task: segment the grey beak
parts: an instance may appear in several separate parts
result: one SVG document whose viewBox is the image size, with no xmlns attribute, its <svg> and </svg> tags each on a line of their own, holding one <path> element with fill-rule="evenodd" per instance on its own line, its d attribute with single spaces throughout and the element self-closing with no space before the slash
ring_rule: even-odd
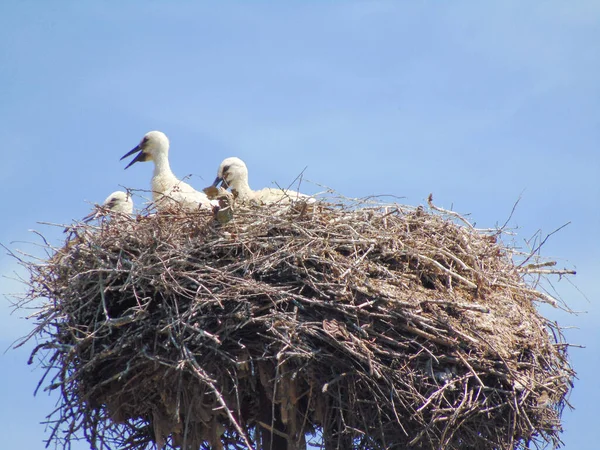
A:
<svg viewBox="0 0 600 450">
<path fill-rule="evenodd" d="M 82 222 L 87 223 L 96 218 L 98 214 L 98 212 L 99 211 L 95 210 L 94 211 L 83 218 L 82 217 Z"/>
<path fill-rule="evenodd" d="M 146 154 L 144 154 L 143 149 L 138 145 L 126 154 L 119 159 L 122 160 L 127 157 L 135 153 L 135 152 L 139 152 L 136 156 L 125 168 L 126 169 L 137 162 L 141 162 L 146 160 Z"/>
<path fill-rule="evenodd" d="M 225 179 L 218 176 L 217 176 L 212 185 L 214 187 L 218 187 L 220 183 L 223 187 L 227 188 L 228 187 L 227 183 Z"/>
</svg>

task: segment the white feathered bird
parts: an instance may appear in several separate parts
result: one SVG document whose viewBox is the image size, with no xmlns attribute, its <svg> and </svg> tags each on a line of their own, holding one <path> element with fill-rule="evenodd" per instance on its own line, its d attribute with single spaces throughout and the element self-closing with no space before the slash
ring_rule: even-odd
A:
<svg viewBox="0 0 600 450">
<path fill-rule="evenodd" d="M 275 188 L 264 188 L 260 190 L 254 191 L 250 188 L 248 180 L 248 170 L 246 165 L 240 158 L 234 157 L 229 157 L 222 161 L 218 169 L 217 177 L 211 186 L 217 188 L 221 183 L 225 188 L 230 187 L 236 198 L 236 201 L 245 202 L 254 202 L 264 204 L 271 204 L 276 203 L 287 204 L 291 202 L 299 200 L 311 202 L 316 200 L 308 195 L 287 189 Z"/>
<path fill-rule="evenodd" d="M 137 162 L 154 161 L 154 170 L 151 183 L 153 199 L 158 209 L 167 209 L 177 204 L 187 210 L 196 210 L 200 208 L 211 210 L 213 206 L 218 206 L 218 202 L 212 201 L 203 193 L 196 190 L 188 184 L 178 179 L 171 170 L 168 157 L 169 147 L 169 141 L 166 135 L 159 131 L 151 131 L 146 134 L 137 146 L 123 156 L 121 160 L 139 151 L 136 157 L 124 168 L 126 169 Z"/>
<path fill-rule="evenodd" d="M 129 193 L 121 191 L 115 191 L 109 195 L 101 205 L 96 205 L 93 211 L 82 219 L 83 222 L 88 222 L 104 215 L 115 213 L 119 213 L 127 215 L 131 215 L 133 211 L 133 202 Z"/>
<path fill-rule="evenodd" d="M 121 191 L 115 191 L 109 195 L 101 205 L 95 205 L 91 213 L 86 216 L 82 219 L 82 222 L 87 223 L 100 217 L 118 215 L 131 215 L 133 211 L 133 202 L 129 193 Z M 71 226 L 64 229 L 65 234 L 74 228 Z"/>
</svg>

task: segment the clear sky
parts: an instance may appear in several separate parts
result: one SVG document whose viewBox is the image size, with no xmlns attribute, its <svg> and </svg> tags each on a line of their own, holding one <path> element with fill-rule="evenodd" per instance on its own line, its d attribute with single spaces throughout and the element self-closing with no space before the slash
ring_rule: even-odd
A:
<svg viewBox="0 0 600 450">
<path fill-rule="evenodd" d="M 574 309 L 588 313 L 572 316 L 544 307 L 544 314 L 568 327 L 568 341 L 587 347 L 570 351 L 578 376 L 571 400 L 576 409 L 564 413 L 564 440 L 568 449 L 597 449 L 600 359 L 600 238 L 600 1 L 564 1 L 338 1 L 236 2 L 154 1 L 106 2 L 9 0 L 0 2 L 0 211 L 0 243 L 37 254 L 33 228 L 59 246 L 62 232 L 36 222 L 68 223 L 88 213 L 92 202 L 99 202 L 118 187 L 149 188 L 152 164 L 138 164 L 125 171 L 120 159 L 146 132 L 157 128 L 170 136 L 172 170 L 199 189 L 213 182 L 220 160 L 239 155 L 249 166 L 251 187 L 289 184 L 305 167 L 304 178 L 352 197 L 391 193 L 410 205 L 423 204 L 431 191 L 437 204 L 468 214 L 482 228 L 505 222 L 517 198 L 522 197 L 511 222 L 517 229 L 515 244 L 527 249 L 527 242 L 538 230 L 543 236 L 569 221 L 570 225 L 549 239 L 542 253 L 579 272 L 573 280 L 553 280 L 557 292 Z M 0 434 L 3 448 L 43 449 L 44 421 L 56 398 L 32 394 L 41 372 L 25 364 L 32 346 L 0 354 Z M 4 297 L 0 303 L 0 344 L 3 351 L 32 325 L 11 312 Z M 11 258 L 1 253 L 1 274 L 22 273 Z M 24 287 L 8 279 L 0 279 L 0 293 L 19 292 Z M 301 188 L 311 194 L 321 189 L 307 181 Z M 88 448 L 80 443 L 73 450 Z"/>
</svg>

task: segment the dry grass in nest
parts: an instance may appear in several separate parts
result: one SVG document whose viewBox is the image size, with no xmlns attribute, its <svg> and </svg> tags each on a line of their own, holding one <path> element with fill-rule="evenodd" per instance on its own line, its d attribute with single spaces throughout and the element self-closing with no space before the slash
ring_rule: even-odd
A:
<svg viewBox="0 0 600 450">
<path fill-rule="evenodd" d="M 74 436 L 83 436 L 94 449 L 147 449 L 155 447 L 201 449 L 283 448 L 304 449 L 311 432 L 325 449 L 510 449 L 560 443 L 561 416 L 573 375 L 559 328 L 539 315 L 534 304 L 550 298 L 523 280 L 523 272 L 514 264 L 512 251 L 498 240 L 498 234 L 478 231 L 445 214 L 393 205 L 318 205 L 313 208 L 237 208 L 232 221 L 221 226 L 210 213 L 178 213 L 107 220 L 97 226 L 77 225 L 69 241 L 44 263 L 26 262 L 31 275 L 29 293 L 20 306 L 39 298 L 48 299 L 36 316 L 38 324 L 32 336 L 42 340 L 35 352 L 43 350 L 50 388 L 61 391 L 61 405 L 50 418 L 54 431 L 50 439 L 66 448 Z"/>
</svg>

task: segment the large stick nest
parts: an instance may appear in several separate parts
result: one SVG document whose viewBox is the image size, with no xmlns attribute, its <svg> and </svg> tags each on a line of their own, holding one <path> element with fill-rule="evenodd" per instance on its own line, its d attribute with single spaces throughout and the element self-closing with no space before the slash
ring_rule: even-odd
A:
<svg viewBox="0 0 600 450">
<path fill-rule="evenodd" d="M 510 249 L 500 242 L 496 233 L 478 231 L 443 214 L 398 206 L 316 205 L 295 208 L 276 206 L 235 210 L 234 220 L 222 225 L 206 212 L 179 212 L 106 220 L 95 226 L 79 224 L 66 244 L 43 263 L 26 263 L 31 273 L 30 292 L 22 305 L 37 298 L 48 299 L 36 315 L 38 325 L 32 335 L 39 339 L 50 381 L 40 381 L 61 392 L 61 404 L 49 419 L 54 431 L 49 439 L 65 447 L 77 436 L 88 440 L 92 449 L 120 448 L 136 450 L 157 448 L 304 448 L 311 433 L 326 448 L 383 449 L 510 449 L 560 443 L 560 418 L 573 377 L 559 328 L 539 315 L 534 303 L 549 298 L 524 281 Z"/>
</svg>

